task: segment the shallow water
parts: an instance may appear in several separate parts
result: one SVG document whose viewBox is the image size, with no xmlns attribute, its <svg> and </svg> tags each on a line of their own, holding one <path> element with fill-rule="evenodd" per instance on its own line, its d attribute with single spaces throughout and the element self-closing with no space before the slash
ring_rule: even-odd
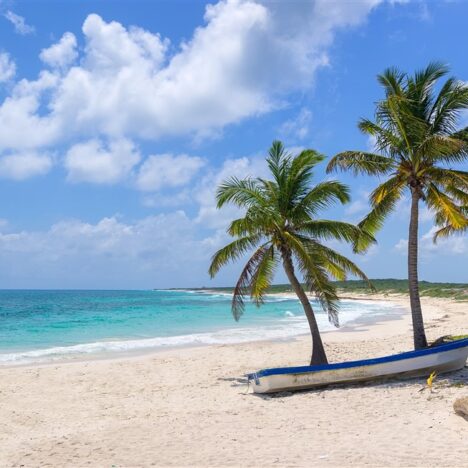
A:
<svg viewBox="0 0 468 468">
<path fill-rule="evenodd" d="M 149 350 L 178 346 L 245 342 L 266 339 L 286 339 L 308 332 L 308 326 L 300 304 L 297 300 L 269 296 L 264 304 L 259 308 L 247 301 L 245 312 L 240 321 L 235 323 L 230 311 L 230 296 L 226 294 L 216 294 L 192 291 L 57 291 L 5 290 L 0 292 L 0 364 L 16 364 L 34 362 L 43 362 L 95 354 Z M 340 320 L 342 325 L 364 316 L 370 318 L 377 315 L 387 315 L 396 309 L 386 302 L 357 301 L 341 301 Z M 334 329 L 328 321 L 327 316 L 318 304 L 313 303 L 321 331 Z"/>
</svg>

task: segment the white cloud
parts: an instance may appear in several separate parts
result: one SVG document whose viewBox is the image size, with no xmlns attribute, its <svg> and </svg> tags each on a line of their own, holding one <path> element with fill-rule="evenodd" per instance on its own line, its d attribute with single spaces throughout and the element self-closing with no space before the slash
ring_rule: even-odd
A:
<svg viewBox="0 0 468 468">
<path fill-rule="evenodd" d="M 0 107 L 0 153 L 7 149 L 16 150 L 32 149 L 36 150 L 57 141 L 61 132 L 59 121 L 51 116 L 40 116 L 38 112 L 41 104 L 42 94 L 51 90 L 57 84 L 57 76 L 48 72 L 42 72 L 36 81 L 21 80 L 14 88 L 12 94 L 5 99 Z"/>
<path fill-rule="evenodd" d="M 110 184 L 118 182 L 128 177 L 132 169 L 140 160 L 140 154 L 132 142 L 126 139 L 121 139 L 113 140 L 106 146 L 101 140 L 93 139 L 82 143 L 79 143 L 71 147 L 66 154 L 65 161 L 65 167 L 68 173 L 67 179 L 74 182 L 89 182 L 101 184 Z"/>
<path fill-rule="evenodd" d="M 296 117 L 288 120 L 282 124 L 279 130 L 282 135 L 287 138 L 291 138 L 294 140 L 302 140 L 307 136 L 309 132 L 309 128 L 312 114 L 308 109 L 302 108 Z"/>
<path fill-rule="evenodd" d="M 14 76 L 16 72 L 16 65 L 11 59 L 8 53 L 4 52 L 0 52 L 0 83 L 5 82 L 11 80 Z"/>
<path fill-rule="evenodd" d="M 345 205 L 344 212 L 344 220 L 348 222 L 355 223 L 359 222 L 371 209 L 369 202 L 370 193 L 362 188 L 361 188 L 356 192 L 358 193 L 349 204 Z"/>
<path fill-rule="evenodd" d="M 4 285 L 19 287 L 79 287 L 83 288 L 108 287 L 132 288 L 184 286 L 201 283 L 203 278 L 208 279 L 207 271 L 209 259 L 217 245 L 204 242 L 205 238 L 197 235 L 193 221 L 181 211 L 148 217 L 132 222 L 124 222 L 117 217 L 106 217 L 94 224 L 76 220 L 61 221 L 45 231 L 23 231 L 0 234 L 0 272 Z"/>
<path fill-rule="evenodd" d="M 352 202 L 348 205 L 346 205 L 345 211 L 345 215 L 349 217 L 353 217 L 354 215 L 363 214 L 371 209 L 369 205 L 369 203 L 362 199 L 358 199 L 358 200 Z"/>
<path fill-rule="evenodd" d="M 468 257 L 468 239 L 466 235 L 454 235 L 447 238 L 439 238 L 435 244 L 433 241 L 433 236 L 438 229 L 437 227 L 433 227 L 421 237 L 421 249 L 425 254 L 440 253 L 451 255 L 462 255 L 461 259 L 466 256 Z"/>
<path fill-rule="evenodd" d="M 410 197 L 406 194 L 399 199 L 393 212 L 393 216 L 397 219 L 409 224 L 410 217 L 411 205 Z M 424 223 L 432 222 L 434 218 L 434 213 L 426 205 L 421 202 L 419 205 L 419 222 Z"/>
<path fill-rule="evenodd" d="M 14 25 L 15 30 L 18 34 L 25 35 L 30 34 L 35 32 L 35 28 L 27 24 L 24 17 L 20 16 L 9 10 L 3 16 Z"/>
<path fill-rule="evenodd" d="M 419 214 L 419 218 L 420 222 L 432 222 L 434 218 L 434 212 L 430 210 L 427 206 L 422 206 L 420 209 Z"/>
<path fill-rule="evenodd" d="M 59 41 L 48 48 L 42 50 L 40 54 L 40 60 L 54 68 L 64 69 L 75 61 L 78 57 L 78 53 L 76 49 L 77 43 L 75 35 L 69 32 L 66 32 Z"/>
<path fill-rule="evenodd" d="M 10 154 L 0 157 L 0 177 L 16 180 L 23 180 L 34 176 L 46 174 L 51 168 L 53 164 L 53 160 L 51 156 L 47 154 L 42 154 L 32 151 L 30 152 L 16 153 Z"/>
<path fill-rule="evenodd" d="M 195 175 L 205 163 L 203 159 L 186 155 L 180 155 L 174 156 L 170 154 L 163 154 L 159 155 L 153 155 L 149 156 L 139 169 L 137 180 L 137 186 L 140 190 L 147 191 L 157 191 L 164 187 L 177 187 L 185 185 L 192 180 Z"/>
<path fill-rule="evenodd" d="M 376 255 L 380 253 L 381 250 L 378 244 L 372 244 L 365 253 L 364 255 L 356 256 L 355 255 L 355 260 L 358 264 L 362 262 L 363 263 L 367 263 L 371 261 Z"/>
<path fill-rule="evenodd" d="M 261 157 L 246 157 L 226 160 L 220 168 L 205 167 L 203 159 L 186 156 L 190 159 L 196 159 L 191 163 L 195 166 L 203 163 L 204 171 L 196 177 L 194 183 L 183 188 L 172 186 L 165 181 L 165 188 L 176 188 L 176 190 L 167 190 L 162 193 L 146 194 L 143 199 L 143 205 L 150 207 L 173 207 L 193 203 L 198 204 L 198 213 L 194 221 L 208 228 L 225 230 L 228 222 L 241 213 L 236 207 L 227 206 L 220 210 L 216 207 L 215 191 L 221 182 L 233 176 L 240 177 L 268 177 L 268 172 L 265 159 Z M 161 183 L 157 170 L 150 170 L 148 174 L 155 178 L 155 183 L 148 176 L 148 189 L 153 189 Z M 163 168 L 162 172 L 166 172 L 172 157 L 167 159 L 168 164 Z M 189 174 L 190 176 L 183 184 L 187 184 L 194 174 Z M 174 175 L 174 181 L 178 181 L 178 177 Z M 137 176 L 137 183 L 142 181 Z M 175 165 L 182 168 L 182 164 Z M 162 163 L 158 162 L 157 167 Z"/>
<path fill-rule="evenodd" d="M 117 22 L 106 22 L 96 14 L 88 15 L 82 29 L 84 40 L 81 56 L 77 57 L 76 37 L 66 32 L 58 42 L 41 51 L 40 57 L 53 71 L 41 71 L 37 80 L 21 80 L 0 106 L 0 150 L 43 149 L 60 143 L 75 146 L 85 139 L 147 139 L 156 141 L 162 137 L 183 135 L 200 138 L 220 133 L 225 126 L 270 111 L 284 104 L 284 95 L 293 90 L 310 88 L 316 70 L 328 64 L 327 50 L 338 30 L 360 25 L 380 0 L 365 0 L 358 2 L 329 2 L 325 0 L 288 3 L 246 0 L 223 0 L 206 8 L 205 23 L 196 29 L 188 41 L 169 48 L 169 41 L 158 34 L 135 27 L 127 27 Z M 301 139 L 307 132 L 308 112 L 304 111 L 299 116 L 299 126 L 294 130 Z M 10 18 L 27 28 L 25 23 L 10 14 Z"/>
<path fill-rule="evenodd" d="M 406 254 L 408 247 L 408 241 L 405 239 L 400 239 L 394 247 L 395 250 L 399 252 L 405 252 Z"/>
<path fill-rule="evenodd" d="M 468 256 L 468 239 L 466 235 L 454 235 L 447 238 L 440 238 L 435 244 L 433 241 L 433 237 L 438 228 L 434 226 L 419 238 L 419 249 L 422 257 L 426 257 L 433 255 L 446 255 L 451 256 L 458 255 L 462 255 L 462 257 Z M 394 247 L 395 250 L 406 254 L 408 246 L 408 241 L 405 239 L 400 239 Z"/>
<path fill-rule="evenodd" d="M 267 176 L 268 172 L 264 158 L 245 158 L 229 159 L 224 162 L 221 168 L 217 171 L 212 170 L 206 173 L 195 188 L 194 199 L 200 206 L 196 222 L 206 227 L 216 229 L 226 229 L 228 222 L 240 215 L 240 210 L 233 206 L 226 206 L 219 210 L 216 206 L 216 200 L 215 196 L 216 190 L 221 182 L 231 177 L 262 177 Z"/>
</svg>

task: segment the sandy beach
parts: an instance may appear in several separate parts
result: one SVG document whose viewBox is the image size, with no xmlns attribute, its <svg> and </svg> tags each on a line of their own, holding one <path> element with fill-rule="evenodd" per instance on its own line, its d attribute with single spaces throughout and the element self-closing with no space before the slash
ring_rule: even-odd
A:
<svg viewBox="0 0 468 468">
<path fill-rule="evenodd" d="M 256 396 L 248 392 L 243 374 L 265 367 L 306 364 L 309 356 L 310 338 L 302 337 L 293 341 L 256 343 L 177 349 L 137 357 L 0 369 L 0 466 L 192 466 L 468 466 L 468 422 L 455 414 L 452 407 L 455 398 L 468 395 L 468 368 L 451 375 L 436 377 L 433 393 L 424 388 L 424 379 L 399 382 L 340 387 L 276 396 Z M 330 361 L 366 358 L 412 349 L 409 312 L 396 319 L 373 324 L 362 322 L 323 335 Z M 428 337 L 432 339 L 448 333 L 467 333 L 468 307 L 467 302 L 423 298 Z M 407 306 L 408 299 L 400 296 L 373 297 Z"/>
</svg>

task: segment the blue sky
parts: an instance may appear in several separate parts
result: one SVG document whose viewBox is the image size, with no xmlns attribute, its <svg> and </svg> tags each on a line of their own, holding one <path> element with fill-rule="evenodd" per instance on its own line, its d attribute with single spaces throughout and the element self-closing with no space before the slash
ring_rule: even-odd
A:
<svg viewBox="0 0 468 468">
<path fill-rule="evenodd" d="M 468 81 L 468 62 L 462 45 L 468 43 L 467 1 L 381 0 L 343 1 L 222 1 L 210 4 L 200 1 L 27 1 L 0 0 L 0 237 L 0 288 L 134 288 L 232 285 L 241 265 L 230 266 L 212 282 L 206 273 L 211 255 L 227 241 L 224 229 L 234 210 L 216 211 L 213 198 L 215 186 L 227 176 L 265 175 L 264 155 L 273 139 L 280 138 L 290 149 L 313 148 L 329 156 L 346 149 L 367 149 L 370 143 L 355 127 L 360 117 L 373 115 L 373 103 L 383 96 L 374 77 L 389 65 L 411 72 L 433 60 L 446 61 L 457 78 Z M 468 282 L 468 238 L 459 236 L 433 246 L 430 233 L 432 225 L 430 213 L 422 211 L 420 277 L 427 280 Z M 405 243 L 408 220 L 408 203 L 403 202 L 378 236 L 378 247 L 355 259 L 370 277 L 406 277 Z M 366 212 L 368 195 L 375 180 L 336 175 L 352 187 L 353 202 L 323 215 L 357 222 Z M 321 167 L 316 174 L 317 182 L 326 177 Z"/>
</svg>

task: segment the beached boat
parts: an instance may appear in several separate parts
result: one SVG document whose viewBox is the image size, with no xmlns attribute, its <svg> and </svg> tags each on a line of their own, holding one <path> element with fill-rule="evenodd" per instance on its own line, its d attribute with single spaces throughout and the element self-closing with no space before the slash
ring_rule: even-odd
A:
<svg viewBox="0 0 468 468">
<path fill-rule="evenodd" d="M 249 383 L 255 393 L 266 393 L 290 390 L 308 389 L 328 385 L 391 378 L 406 378 L 422 376 L 428 376 L 433 372 L 440 374 L 461 369 L 465 366 L 468 355 L 468 338 L 420 350 L 372 359 L 316 366 L 307 366 L 265 369 L 247 375 Z"/>
</svg>

